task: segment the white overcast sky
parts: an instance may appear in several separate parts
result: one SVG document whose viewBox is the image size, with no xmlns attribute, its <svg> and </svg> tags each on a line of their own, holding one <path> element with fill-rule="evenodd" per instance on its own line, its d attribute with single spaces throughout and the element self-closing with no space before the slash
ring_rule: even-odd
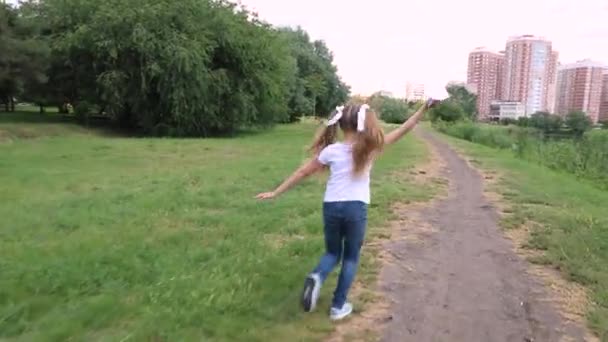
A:
<svg viewBox="0 0 608 342">
<path fill-rule="evenodd" d="M 240 0 L 246 7 L 259 13 L 262 18 L 275 25 L 301 26 L 316 39 L 323 39 L 334 53 L 339 72 L 345 81 L 352 86 L 353 92 L 367 94 L 377 90 L 386 90 L 404 96 L 406 82 L 424 83 L 429 95 L 439 97 L 444 95 L 444 85 L 451 80 L 465 81 L 468 52 L 477 46 L 485 46 L 497 50 L 503 49 L 506 39 L 511 35 L 532 34 L 543 36 L 553 41 L 554 47 L 560 54 L 560 62 L 568 63 L 587 58 L 608 64 L 608 0 L 412 0 Z"/>
<path fill-rule="evenodd" d="M 258 12 L 261 17 L 276 25 L 300 25 L 315 38 L 325 40 L 335 55 L 335 61 L 344 80 L 352 86 L 354 92 L 367 94 L 377 90 L 387 90 L 403 97 L 407 81 L 425 84 L 428 95 L 439 97 L 444 96 L 444 85 L 451 80 L 465 81 L 468 55 L 474 47 L 485 46 L 497 50 L 503 49 L 507 38 L 514 35 L 529 34 L 544 36 L 553 41 L 555 49 L 559 51 L 561 62 L 568 63 L 587 58 L 608 64 L 608 0 L 458 0 L 377 0 L 373 1 L 341 0 L 240 0 L 248 7 Z"/>
</svg>

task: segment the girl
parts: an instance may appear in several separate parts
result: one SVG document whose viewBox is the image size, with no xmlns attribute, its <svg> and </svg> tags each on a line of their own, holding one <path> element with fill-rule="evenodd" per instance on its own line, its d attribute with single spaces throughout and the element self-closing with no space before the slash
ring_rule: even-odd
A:
<svg viewBox="0 0 608 342">
<path fill-rule="evenodd" d="M 415 126 L 423 114 L 435 102 L 430 100 L 402 125 L 385 136 L 374 113 L 370 111 L 368 105 L 350 105 L 337 107 L 323 130 L 319 133 L 311 146 L 311 150 L 316 157 L 308 161 L 272 192 L 262 193 L 255 197 L 259 199 L 272 199 L 286 191 L 303 179 L 327 167 L 331 170 L 327 183 L 323 206 L 324 231 L 326 250 L 317 267 L 307 276 L 301 298 L 304 309 L 309 312 L 314 310 L 319 296 L 321 285 L 336 265 L 342 260 L 342 266 L 329 315 L 332 320 L 340 320 L 351 314 L 354 307 L 346 301 L 348 292 L 355 277 L 358 265 L 360 252 L 365 234 L 367 219 L 367 207 L 370 202 L 370 169 L 375 158 L 385 145 L 389 145 L 399 140 Z M 337 125 L 343 133 L 343 142 L 336 142 L 338 132 Z"/>
</svg>

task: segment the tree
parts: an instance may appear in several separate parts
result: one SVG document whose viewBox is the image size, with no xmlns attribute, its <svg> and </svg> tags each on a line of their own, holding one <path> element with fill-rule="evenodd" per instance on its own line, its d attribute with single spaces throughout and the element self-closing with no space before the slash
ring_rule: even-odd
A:
<svg viewBox="0 0 608 342">
<path fill-rule="evenodd" d="M 311 99 L 312 103 L 312 110 L 309 114 L 313 116 L 317 116 L 317 103 L 319 98 L 328 91 L 326 83 L 321 74 L 314 74 L 307 77 L 304 81 L 305 87 Z"/>
<path fill-rule="evenodd" d="M 519 117 L 516 121 L 516 124 L 521 127 L 529 127 L 530 125 L 530 118 L 521 116 L 523 117 Z"/>
<path fill-rule="evenodd" d="M 16 53 L 14 45 L 15 44 L 12 29 L 15 23 L 16 16 L 11 6 L 1 3 L 0 4 L 0 51 L 3 51 L 0 55 L 0 102 L 4 103 L 6 112 L 10 110 L 12 99 L 16 90 L 16 85 L 13 80 L 14 76 L 12 70 L 12 66 L 15 62 L 15 57 Z"/>
<path fill-rule="evenodd" d="M 464 85 L 455 83 L 451 83 L 446 86 L 446 90 L 449 96 L 450 101 L 459 106 L 464 114 L 465 117 L 471 120 L 476 120 L 477 116 L 477 109 L 476 104 L 477 100 L 477 96 L 469 91 Z"/>
<path fill-rule="evenodd" d="M 313 43 L 315 48 L 315 53 L 321 62 L 323 73 L 325 80 L 326 91 L 320 96 L 316 102 L 316 112 L 325 115 L 329 114 L 337 105 L 342 104 L 347 100 L 350 93 L 350 89 L 341 79 L 337 73 L 337 69 L 333 62 L 333 55 L 329 49 L 323 41 L 318 40 Z"/>
<path fill-rule="evenodd" d="M 279 30 L 296 63 L 296 75 L 291 86 L 290 104 L 289 109 L 290 121 L 295 121 L 299 116 L 307 114 L 315 116 L 328 114 L 338 105 L 345 102 L 348 97 L 349 89 L 339 78 L 336 68 L 333 64 L 333 56 L 323 41 L 312 41 L 307 33 L 299 27 L 294 29 L 290 28 L 283 28 Z"/>
<path fill-rule="evenodd" d="M 134 0 L 130 1 L 110 0 L 26 0 L 17 8 L 1 5 L 0 18 L 0 97 L 8 103 L 17 96 L 40 105 L 54 104 L 64 109 L 69 102 L 81 112 L 103 112 L 120 125 L 146 134 L 159 135 L 205 136 L 213 134 L 230 134 L 243 127 L 264 127 L 280 122 L 294 121 L 301 114 L 325 114 L 347 99 L 349 90 L 338 76 L 331 52 L 322 41 L 312 41 L 302 29 L 277 29 L 259 20 L 256 14 L 228 0 Z"/>
<path fill-rule="evenodd" d="M 312 78 L 316 73 L 316 58 L 312 44 L 307 33 L 300 28 L 295 29 L 287 28 L 280 28 L 279 31 L 284 44 L 289 47 L 290 53 L 293 59 L 294 74 L 290 82 L 289 109 L 289 122 L 294 122 L 301 116 L 307 114 L 314 114 L 316 98 L 313 98 L 311 91 L 314 87 L 314 79 Z"/>
<path fill-rule="evenodd" d="M 271 125 L 277 122 L 286 121 L 290 87 L 295 71 L 288 47 L 284 46 L 277 31 L 241 7 L 227 1 L 195 0 L 174 1 L 168 0 L 99 1 L 93 0 L 44 0 L 42 14 L 49 23 L 54 38 L 49 77 L 51 82 L 60 85 L 58 96 L 78 107 L 79 102 L 86 102 L 107 112 L 109 116 L 121 124 L 146 134 L 165 135 L 206 136 L 212 134 L 232 133 L 242 127 Z"/>
<path fill-rule="evenodd" d="M 559 131 L 563 125 L 563 118 L 560 116 L 546 112 L 538 112 L 531 115 L 527 121 L 528 127 L 532 127 L 540 130 L 545 133 L 549 133 Z"/>
<path fill-rule="evenodd" d="M 455 122 L 464 119 L 468 117 L 467 113 L 462 108 L 460 103 L 448 99 L 443 101 L 438 105 L 430 111 L 430 117 L 433 122 L 439 121 L 450 122 Z"/>
<path fill-rule="evenodd" d="M 593 123 L 589 117 L 583 112 L 579 111 L 575 111 L 570 113 L 566 117 L 566 124 L 570 129 L 575 136 L 581 137 L 585 132 L 589 130 L 593 127 Z"/>
<path fill-rule="evenodd" d="M 379 117 L 382 120 L 388 123 L 403 123 L 410 115 L 412 111 L 409 105 L 403 100 L 382 95 L 379 93 L 374 93 L 369 100 L 369 105 Z"/>
<path fill-rule="evenodd" d="M 392 98 L 388 98 L 384 103 L 380 112 L 380 118 L 384 121 L 388 123 L 403 123 L 408 119 L 412 112 L 410 108 L 407 103 L 399 99 Z"/>
<path fill-rule="evenodd" d="M 5 103 L 5 111 L 14 111 L 14 98 L 24 94 L 24 87 L 39 87 L 47 81 L 46 74 L 48 53 L 49 49 L 47 43 L 39 38 L 39 33 L 34 25 L 17 9 L 5 4 L 0 4 L 0 49 L 1 53 L 0 58 L 0 100 Z"/>
<path fill-rule="evenodd" d="M 38 105 L 42 114 L 46 105 L 51 104 L 56 101 L 50 98 L 53 85 L 48 82 L 48 73 L 50 53 L 50 39 L 47 24 L 41 16 L 40 10 L 41 6 L 39 2 L 34 0 L 22 1 L 18 9 L 19 17 L 19 37 L 23 41 L 30 47 L 28 57 L 24 61 L 29 63 L 24 66 L 24 70 L 21 75 L 23 78 L 23 88 L 19 98 L 23 101 L 34 103 Z"/>
</svg>

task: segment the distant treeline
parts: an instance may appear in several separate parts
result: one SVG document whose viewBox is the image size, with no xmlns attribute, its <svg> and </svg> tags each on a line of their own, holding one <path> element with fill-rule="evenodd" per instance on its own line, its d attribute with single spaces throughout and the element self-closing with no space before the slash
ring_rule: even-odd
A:
<svg viewBox="0 0 608 342">
<path fill-rule="evenodd" d="M 349 89 L 338 77 L 332 54 L 324 42 L 311 40 L 307 33 L 298 28 L 276 28 L 260 20 L 255 13 L 231 2 L 220 0 L 106 0 L 30 0 L 15 6 L 0 3 L 0 101 L 8 112 L 14 110 L 15 101 L 34 103 L 42 110 L 47 106 L 56 106 L 65 113 L 69 104 L 79 117 L 86 120 L 89 115 L 105 115 L 122 127 L 153 135 L 200 136 L 229 133 L 241 128 L 269 126 L 276 123 L 296 121 L 300 115 L 324 115 L 348 98 Z"/>
</svg>

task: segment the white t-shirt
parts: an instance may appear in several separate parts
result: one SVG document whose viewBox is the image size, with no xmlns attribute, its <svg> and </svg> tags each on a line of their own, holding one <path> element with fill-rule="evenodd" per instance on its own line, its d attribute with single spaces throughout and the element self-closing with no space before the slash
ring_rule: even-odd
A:
<svg viewBox="0 0 608 342">
<path fill-rule="evenodd" d="M 361 201 L 368 204 L 370 203 L 370 173 L 371 165 L 363 172 L 359 175 L 355 176 L 353 172 L 354 164 L 352 154 L 352 146 L 344 143 L 334 143 L 324 148 L 319 155 L 318 159 L 321 164 L 329 166 L 330 170 L 329 178 L 327 182 L 324 202 Z"/>
</svg>

